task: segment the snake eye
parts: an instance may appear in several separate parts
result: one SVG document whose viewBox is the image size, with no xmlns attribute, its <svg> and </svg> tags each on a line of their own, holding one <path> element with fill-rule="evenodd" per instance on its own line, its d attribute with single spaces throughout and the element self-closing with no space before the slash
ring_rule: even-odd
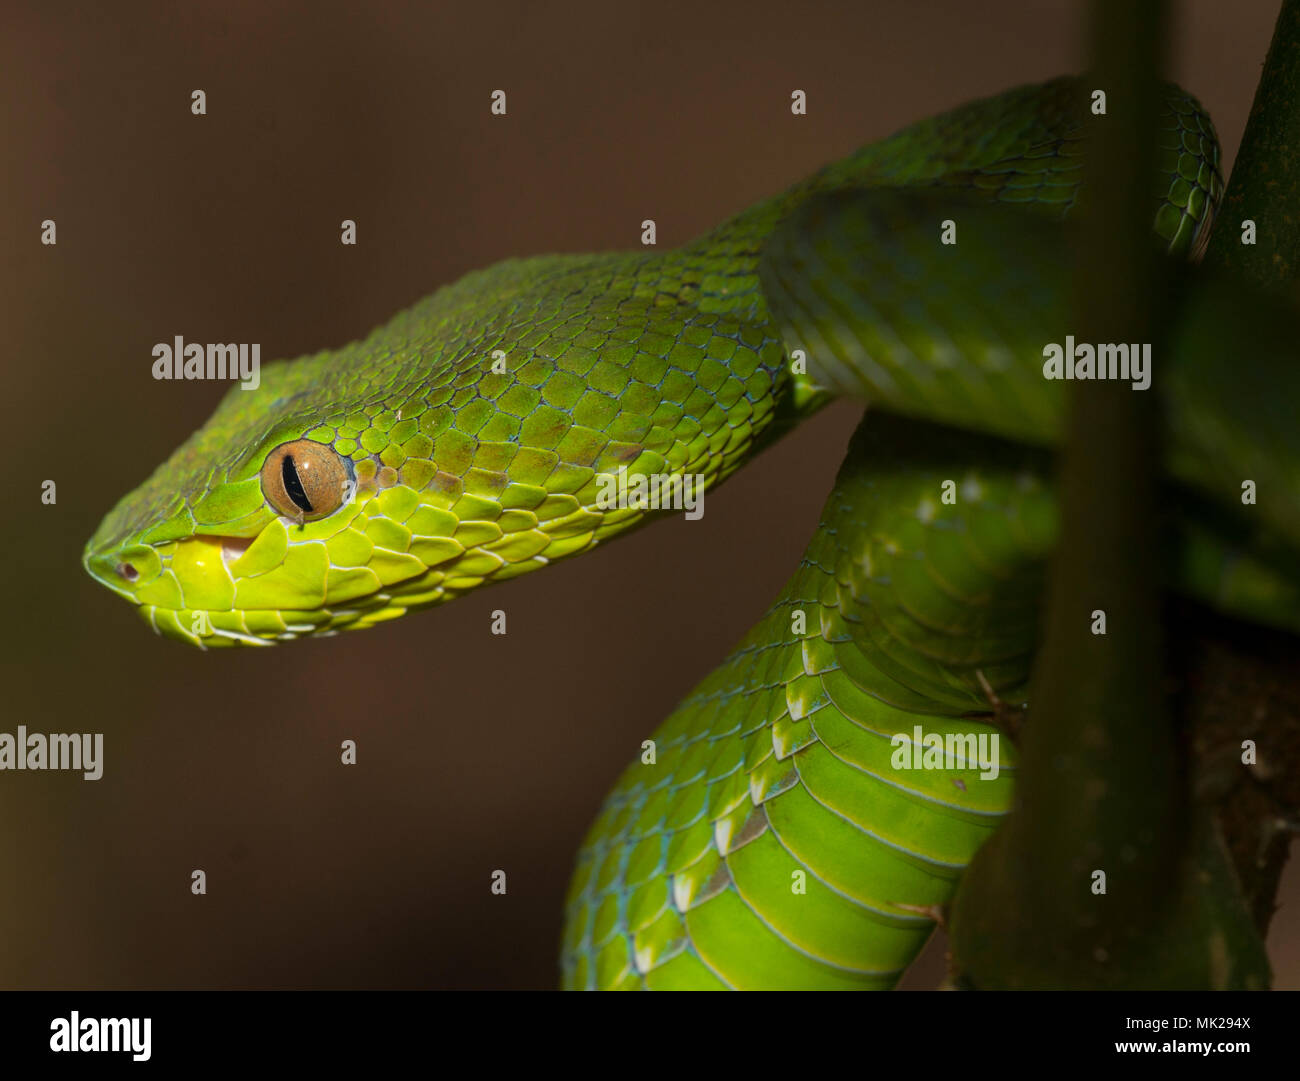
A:
<svg viewBox="0 0 1300 1081">
<path fill-rule="evenodd" d="M 355 484 L 355 476 L 350 463 L 328 445 L 304 439 L 279 444 L 268 453 L 260 473 L 261 488 L 267 501 L 278 514 L 300 521 L 320 519 L 334 513 L 350 496 Z"/>
</svg>

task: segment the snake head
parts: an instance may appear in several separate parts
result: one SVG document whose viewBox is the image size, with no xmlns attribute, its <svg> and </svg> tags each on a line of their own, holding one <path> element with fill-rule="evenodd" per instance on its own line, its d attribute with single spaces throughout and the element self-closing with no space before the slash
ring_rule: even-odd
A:
<svg viewBox="0 0 1300 1081">
<path fill-rule="evenodd" d="M 575 498 L 510 481 L 506 473 L 471 468 L 475 448 L 450 425 L 436 441 L 428 432 L 430 404 L 402 388 L 349 409 L 320 401 L 350 358 L 330 354 L 267 367 L 257 390 L 232 389 L 214 415 L 143 484 L 112 509 L 86 547 L 83 563 L 93 577 L 133 604 L 158 633 L 203 647 L 270 643 L 373 624 L 443 600 L 504 572 L 519 573 L 557 538 L 540 532 L 536 512 L 544 502 L 549 512 L 570 511 L 563 538 L 588 542 L 598 518 L 581 515 Z"/>
<path fill-rule="evenodd" d="M 437 387 L 400 387 L 350 407 L 320 399 L 358 366 L 356 357 L 332 354 L 267 367 L 257 390 L 232 389 L 211 419 L 143 484 L 112 509 L 86 547 L 83 562 L 91 576 L 133 604 L 158 633 L 203 647 L 264 644 L 373 624 L 450 598 L 495 577 L 510 577 L 591 542 L 601 517 L 583 510 L 577 498 L 556 486 L 582 487 L 584 475 L 557 476 L 557 454 L 518 446 L 492 470 L 483 448 L 453 425 L 459 415 L 427 400 L 446 395 Z"/>
<path fill-rule="evenodd" d="M 213 416 L 140 487 L 116 504 L 85 548 L 83 564 L 94 578 L 133 604 L 158 633 L 198 645 L 264 644 L 402 614 L 393 597 L 400 585 L 406 595 L 423 579 L 432 599 L 438 588 L 429 566 L 463 553 L 465 547 L 449 537 L 459 522 L 450 513 L 416 515 L 411 483 L 424 483 L 437 471 L 400 450 L 423 451 L 425 443 L 394 440 L 404 434 L 396 412 L 376 403 L 352 416 L 335 412 L 324 398 L 334 358 L 323 355 L 266 367 L 257 390 L 232 389 Z M 363 431 L 375 454 L 361 447 Z M 332 423 L 320 423 L 326 410 Z"/>
</svg>

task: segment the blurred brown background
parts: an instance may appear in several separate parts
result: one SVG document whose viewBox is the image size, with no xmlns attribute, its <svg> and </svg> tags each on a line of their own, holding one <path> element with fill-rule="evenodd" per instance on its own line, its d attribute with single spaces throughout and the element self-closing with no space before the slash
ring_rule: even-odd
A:
<svg viewBox="0 0 1300 1081">
<path fill-rule="evenodd" d="M 625 3 L 380 4 L 355 11 L 308 3 L 6 5 L 0 48 L 0 125 L 8 150 L 0 187 L 4 458 L 2 729 L 103 731 L 106 775 L 94 784 L 65 773 L 0 773 L 0 987 L 553 987 L 563 892 L 577 843 L 615 777 L 653 728 L 754 622 L 798 561 L 857 415 L 847 407 L 823 415 L 710 496 L 701 522 L 666 521 L 584 558 L 372 631 L 271 650 L 203 654 L 154 637 L 130 610 L 80 571 L 79 551 L 101 516 L 210 414 L 224 387 L 150 379 L 155 341 L 259 341 L 266 360 L 341 345 L 435 287 L 504 256 L 636 246 L 642 218 L 657 219 L 660 245 L 676 245 L 862 143 L 961 101 L 1082 67 L 1081 5 L 1075 2 Z M 1232 160 L 1269 38 L 1277 0 L 1177 2 L 1171 73 L 1208 105 Z M 1280 987 L 1300 987 L 1300 877 L 1291 869 L 1270 943 Z M 940 947 L 908 985 L 934 986 Z M 359 741 L 359 766 L 339 765 L 340 740 Z M 338 244 L 341 219 L 359 222 L 358 247 Z M 489 612 L 507 609 L 509 635 L 489 634 Z M 190 896 L 191 869 L 207 870 L 209 895 Z M 489 115 L 489 93 L 507 90 L 508 117 Z M 807 90 L 808 116 L 790 116 L 791 89 Z M 43 218 L 57 220 L 58 247 L 38 243 Z M 508 896 L 490 895 L 489 874 L 507 870 Z M 192 89 L 207 91 L 208 116 L 190 115 Z M 43 479 L 58 482 L 58 505 L 39 503 Z"/>
</svg>

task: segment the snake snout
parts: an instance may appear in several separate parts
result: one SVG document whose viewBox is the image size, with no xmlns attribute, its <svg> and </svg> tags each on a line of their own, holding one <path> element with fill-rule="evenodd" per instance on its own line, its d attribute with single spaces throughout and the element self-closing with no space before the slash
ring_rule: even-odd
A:
<svg viewBox="0 0 1300 1081">
<path fill-rule="evenodd" d="M 128 548 L 120 548 L 97 552 L 87 549 L 83 557 L 83 566 L 92 577 L 114 592 L 131 600 L 136 601 L 136 590 L 156 577 L 160 569 L 158 555 L 146 546 L 135 545 Z"/>
</svg>

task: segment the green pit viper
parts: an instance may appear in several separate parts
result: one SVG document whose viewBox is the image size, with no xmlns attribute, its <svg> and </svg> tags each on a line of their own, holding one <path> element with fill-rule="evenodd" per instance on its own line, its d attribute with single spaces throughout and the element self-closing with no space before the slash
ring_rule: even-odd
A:
<svg viewBox="0 0 1300 1081">
<path fill-rule="evenodd" d="M 992 735 L 991 700 L 1023 704 L 1037 631 L 1045 561 L 1057 537 L 1052 448 L 1061 440 L 1066 384 L 1043 378 L 1043 346 L 1069 333 L 1066 220 L 1080 193 L 1089 122 L 1088 88 L 1071 78 L 968 104 L 866 147 L 678 250 L 524 258 L 466 275 L 347 348 L 266 366 L 258 390 L 231 389 L 211 419 L 106 517 L 84 552 L 87 571 L 133 604 L 158 633 L 200 646 L 262 645 L 369 626 L 582 553 L 646 520 L 642 506 L 602 507 L 598 487 L 610 475 L 699 475 L 711 486 L 834 396 L 869 404 L 802 562 L 768 613 L 653 735 L 654 755 L 638 755 L 611 793 L 577 856 L 561 950 L 563 985 L 576 988 L 889 988 L 919 950 L 968 862 L 1010 806 L 1016 754 L 1004 739 L 996 778 L 977 760 L 947 757 L 927 769 L 897 769 L 893 753 L 917 734 Z M 1293 419 L 1295 364 L 1241 365 L 1238 355 L 1291 357 L 1290 316 L 1244 318 L 1231 284 L 1194 277 L 1153 369 L 1164 418 L 1168 587 L 1248 620 L 1300 631 L 1300 440 Z M 1203 242 L 1223 186 L 1213 125 L 1191 96 L 1167 86 L 1158 134 L 1161 173 L 1151 179 L 1154 233 L 1172 255 L 1187 257 Z M 1258 503 L 1242 506 L 1243 477 L 1258 485 Z M 956 223 L 956 245 L 941 243 L 944 221 Z"/>
</svg>

